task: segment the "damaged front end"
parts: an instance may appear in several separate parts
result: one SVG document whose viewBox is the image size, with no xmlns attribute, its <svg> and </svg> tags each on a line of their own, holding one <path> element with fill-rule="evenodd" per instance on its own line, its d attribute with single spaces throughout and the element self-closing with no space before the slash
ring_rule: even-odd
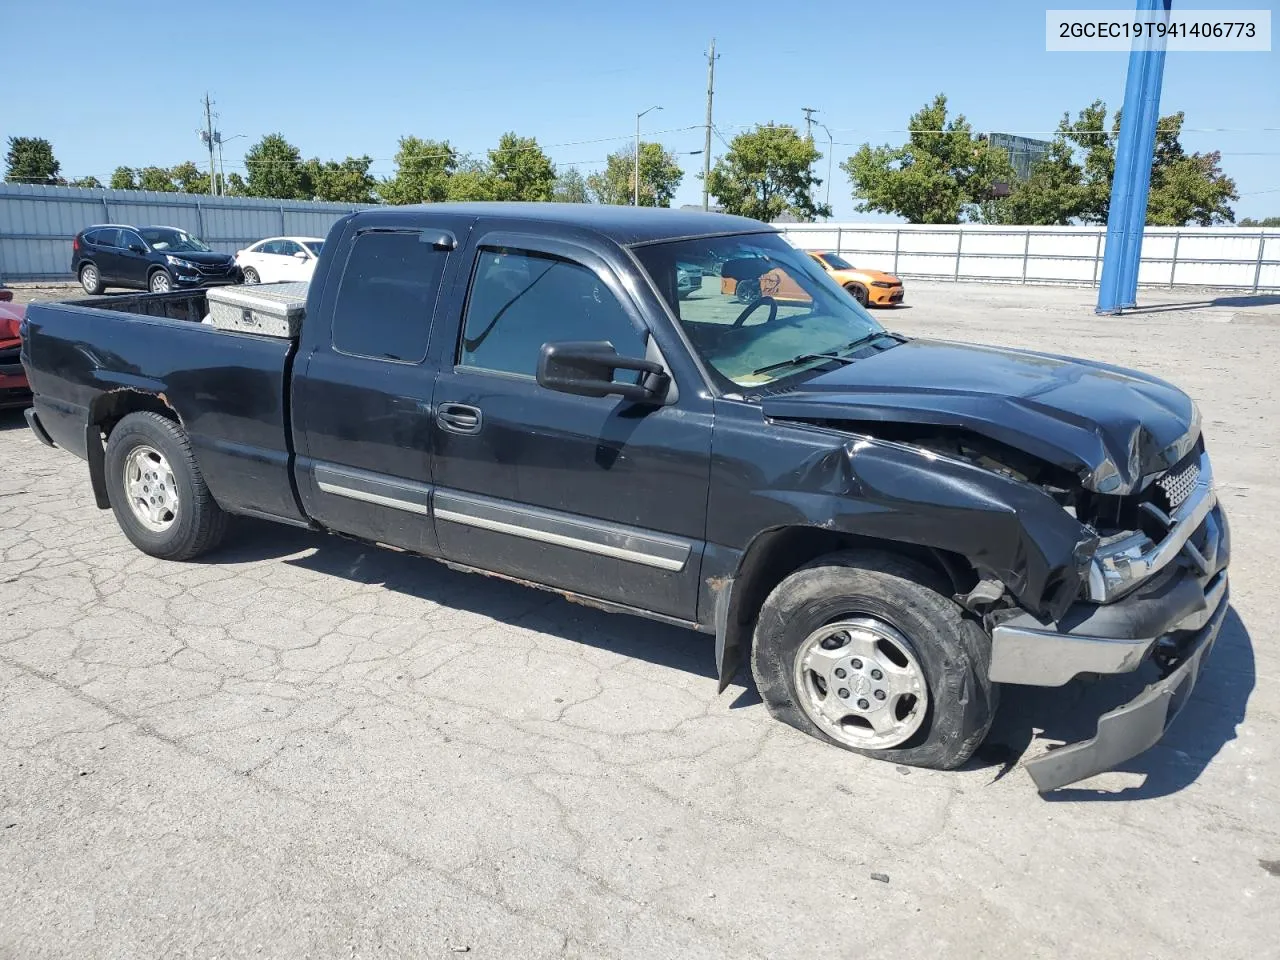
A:
<svg viewBox="0 0 1280 960">
<path fill-rule="evenodd" d="M 1008 497 L 1011 485 L 1036 493 L 1038 500 L 1009 500 L 1029 544 L 1056 543 L 1056 561 L 1029 575 L 1038 558 L 1023 555 L 994 569 L 987 558 L 960 550 L 973 561 L 980 581 L 957 601 L 981 618 L 992 639 L 990 678 L 997 682 L 1056 687 L 1079 677 L 1130 673 L 1154 662 L 1161 676 L 1132 701 L 1100 717 L 1094 738 L 1054 749 L 1024 764 L 1039 790 L 1045 793 L 1111 769 L 1156 744 L 1187 699 L 1228 611 L 1229 531 L 1214 486 L 1194 404 L 1161 393 L 1158 398 L 1167 415 L 1154 433 L 1140 424 L 1129 427 L 1130 455 L 1118 456 L 1118 430 L 1091 455 L 1081 437 L 1108 432 L 1079 417 L 1058 432 L 1046 428 L 1031 436 L 1024 432 L 1050 405 L 1024 397 L 992 401 L 1027 414 L 1025 424 L 1012 417 L 999 424 L 989 405 L 979 418 L 945 414 L 949 398 L 929 395 L 927 414 L 917 402 L 893 410 L 887 395 L 834 397 L 819 391 L 765 399 L 766 415 L 862 436 L 877 446 L 885 444 L 937 458 L 938 467 L 959 461 L 1003 480 L 999 495 Z M 1063 520 L 1073 532 L 1074 550 L 1065 556 Z M 1041 418 L 1045 428 L 1060 423 L 1061 413 Z M 970 408 L 975 398 L 965 395 L 956 405 Z"/>
</svg>

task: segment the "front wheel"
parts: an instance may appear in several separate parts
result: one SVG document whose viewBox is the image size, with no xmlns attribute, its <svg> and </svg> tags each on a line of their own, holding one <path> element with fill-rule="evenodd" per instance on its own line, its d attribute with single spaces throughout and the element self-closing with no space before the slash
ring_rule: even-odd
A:
<svg viewBox="0 0 1280 960">
<path fill-rule="evenodd" d="M 228 518 L 210 494 L 183 430 L 170 420 L 154 412 L 137 412 L 124 417 L 111 432 L 105 451 L 106 483 L 111 506 L 121 529 L 136 547 L 148 555 L 171 560 L 190 560 L 216 547 L 225 534 Z"/>
<path fill-rule="evenodd" d="M 867 307 L 869 298 L 866 288 L 857 283 L 851 283 L 845 288 L 854 298 L 861 307 Z"/>
<path fill-rule="evenodd" d="M 985 738 L 995 714 L 998 693 L 988 678 L 990 642 L 985 632 L 933 583 L 931 571 L 896 555 L 872 551 L 850 551 L 822 557 L 787 577 L 768 597 L 757 620 L 751 666 L 762 699 L 773 716 L 810 735 L 867 756 L 922 767 L 952 769 L 962 765 Z"/>
<path fill-rule="evenodd" d="M 162 269 L 153 272 L 149 278 L 148 287 L 151 293 L 169 293 L 172 289 L 172 279 L 166 270 Z"/>
<path fill-rule="evenodd" d="M 255 269 L 251 267 L 247 267 L 243 269 L 243 280 L 245 284 L 257 284 L 261 281 L 259 275 Z"/>
</svg>

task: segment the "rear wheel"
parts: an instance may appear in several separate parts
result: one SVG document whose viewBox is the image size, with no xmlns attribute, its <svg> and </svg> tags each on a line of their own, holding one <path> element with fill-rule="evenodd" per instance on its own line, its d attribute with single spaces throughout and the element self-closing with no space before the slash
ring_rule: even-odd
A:
<svg viewBox="0 0 1280 960">
<path fill-rule="evenodd" d="M 169 293 L 172 289 L 172 279 L 166 270 L 162 269 L 158 269 L 152 273 L 149 278 L 148 287 L 151 293 Z"/>
<path fill-rule="evenodd" d="M 945 594 L 928 569 L 896 555 L 872 551 L 850 551 L 822 557 L 786 578 L 768 597 L 757 621 L 751 667 L 761 696 L 772 715 L 810 735 L 867 756 L 922 767 L 950 770 L 963 764 L 987 735 L 997 706 L 997 693 L 988 678 L 990 643 L 986 633 Z"/>
<path fill-rule="evenodd" d="M 177 424 L 154 412 L 138 412 L 124 417 L 111 432 L 105 452 L 106 483 L 113 512 L 123 532 L 138 549 L 152 556 L 173 560 L 190 560 L 216 547 L 225 534 L 228 518 L 211 496 L 194 457 L 187 436 Z"/>
<path fill-rule="evenodd" d="M 245 267 L 243 271 L 244 283 L 249 284 L 257 284 L 261 281 L 259 275 L 255 269 L 251 267 Z"/>
<path fill-rule="evenodd" d="M 100 294 L 104 289 L 98 268 L 93 263 L 86 263 L 81 266 L 79 275 L 80 283 L 87 294 L 92 295 Z"/>
</svg>

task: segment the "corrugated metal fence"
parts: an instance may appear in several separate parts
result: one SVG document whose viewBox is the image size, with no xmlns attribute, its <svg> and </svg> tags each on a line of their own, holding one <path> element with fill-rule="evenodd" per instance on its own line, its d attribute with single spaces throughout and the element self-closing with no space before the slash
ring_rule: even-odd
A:
<svg viewBox="0 0 1280 960">
<path fill-rule="evenodd" d="M 70 241 L 78 231 L 93 223 L 167 224 L 188 230 L 219 251 L 231 252 L 264 237 L 283 235 L 325 236 L 333 222 L 360 205 L 112 190 L 0 184 L 0 280 L 69 279 Z M 968 224 L 953 226 L 829 222 L 817 224 L 779 224 L 801 248 L 838 250 L 858 266 L 881 269 L 911 278 L 1016 282 L 1097 284 L 1105 245 L 1105 227 L 1000 227 Z M 1139 282 L 1145 285 L 1218 287 L 1253 291 L 1280 289 L 1280 232 L 1242 228 L 1149 228 L 1145 232 Z"/>
<path fill-rule="evenodd" d="M 334 221 L 361 205 L 136 191 L 0 184 L 0 279 L 8 281 L 70 279 L 71 240 L 78 231 L 94 223 L 160 224 L 182 228 L 205 241 L 213 250 L 232 252 L 265 237 L 285 235 L 325 237 Z"/>
<path fill-rule="evenodd" d="M 904 277 L 925 279 L 1097 285 L 1107 238 L 1105 227 L 1087 226 L 1053 227 L 1021 227 L 974 225 L 910 225 L 832 222 L 815 224 L 779 224 L 795 245 L 804 249 L 837 250 L 856 266 L 887 271 Z M 1143 285 L 1216 287 L 1252 291 L 1280 289 L 1280 231 L 1234 227 L 1194 228 L 1146 227 L 1138 282 Z"/>
</svg>

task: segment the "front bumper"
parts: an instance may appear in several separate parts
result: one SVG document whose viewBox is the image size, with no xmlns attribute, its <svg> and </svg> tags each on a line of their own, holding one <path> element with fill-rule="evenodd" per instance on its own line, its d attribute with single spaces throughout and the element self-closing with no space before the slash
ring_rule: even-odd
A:
<svg viewBox="0 0 1280 960">
<path fill-rule="evenodd" d="M 1024 764 L 1040 792 L 1047 792 L 1104 772 L 1145 751 L 1158 742 L 1188 699 L 1229 609 L 1229 527 L 1220 506 L 1215 505 L 1205 516 L 1200 528 L 1187 540 L 1195 549 L 1195 563 L 1172 564 L 1120 600 L 1107 604 L 1079 603 L 1056 623 L 1044 624 L 1024 612 L 1002 622 L 993 629 L 990 679 L 997 682 L 1057 687 L 1082 674 L 1119 674 L 1133 672 L 1150 659 L 1160 665 L 1162 677 L 1144 689 L 1136 698 L 1100 717 L 1094 738 L 1055 749 Z"/>
</svg>

